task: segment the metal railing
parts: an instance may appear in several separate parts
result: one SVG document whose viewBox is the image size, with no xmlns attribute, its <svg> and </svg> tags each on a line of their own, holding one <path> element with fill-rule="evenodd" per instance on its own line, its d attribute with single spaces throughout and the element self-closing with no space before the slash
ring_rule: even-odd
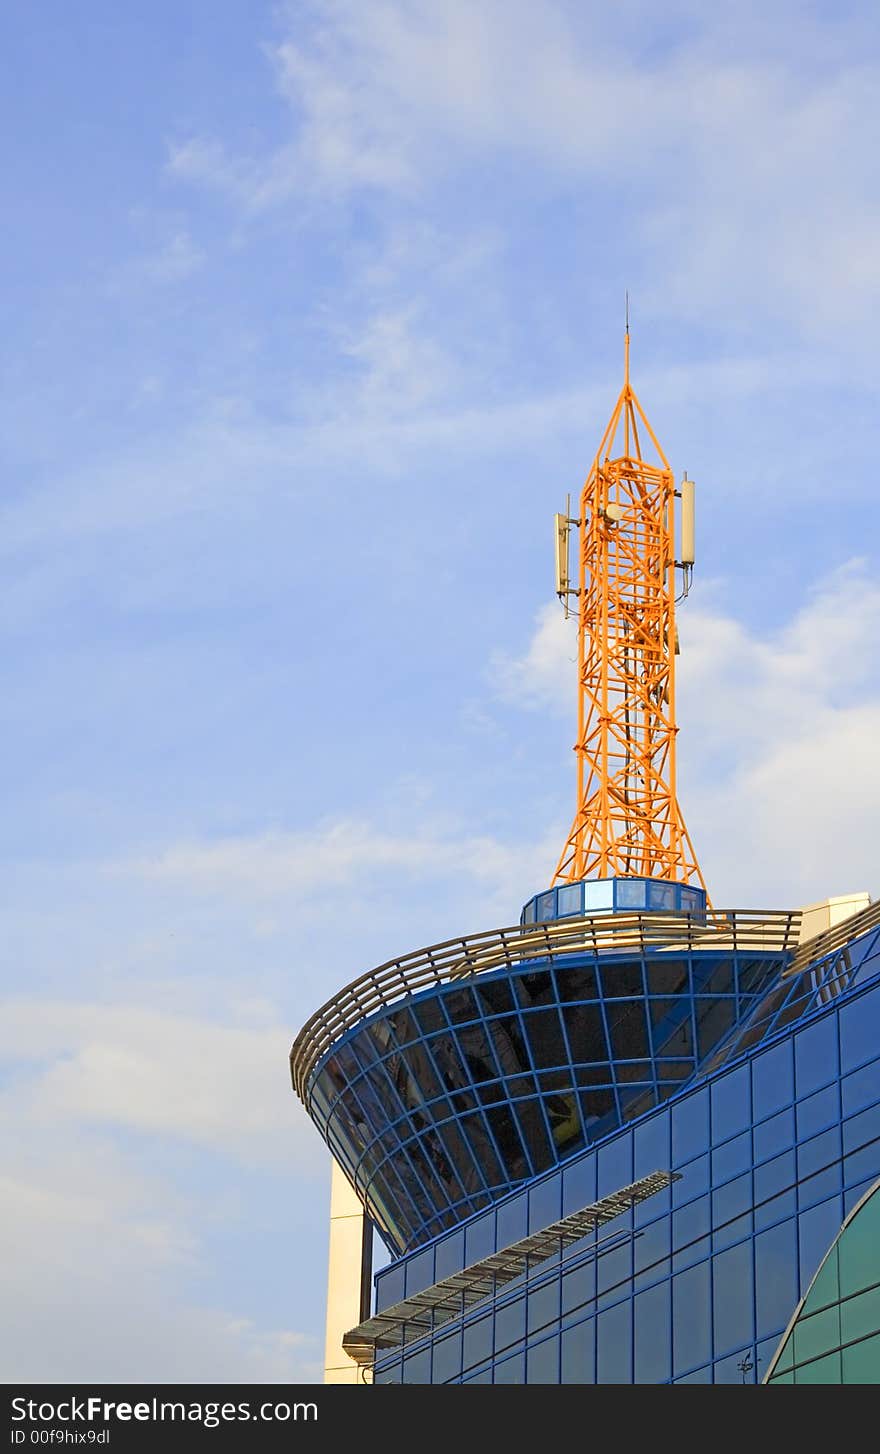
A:
<svg viewBox="0 0 880 1454">
<path fill-rule="evenodd" d="M 532 960 L 554 960 L 572 954 L 596 955 L 620 952 L 662 951 L 672 953 L 705 950 L 780 954 L 797 949 L 801 911 L 709 910 L 704 919 L 679 914 L 640 912 L 590 915 L 580 918 L 504 928 L 446 941 L 386 962 L 351 982 L 309 1018 L 295 1040 L 290 1054 L 292 1084 L 304 1103 L 308 1079 L 320 1059 L 344 1034 L 365 1018 L 427 988 L 502 968 L 512 968 Z"/>
<path fill-rule="evenodd" d="M 863 910 L 800 944 L 790 965 L 785 970 L 786 975 L 793 975 L 801 972 L 813 963 L 848 945 L 852 941 L 871 929 L 880 926 L 880 899 Z"/>
</svg>

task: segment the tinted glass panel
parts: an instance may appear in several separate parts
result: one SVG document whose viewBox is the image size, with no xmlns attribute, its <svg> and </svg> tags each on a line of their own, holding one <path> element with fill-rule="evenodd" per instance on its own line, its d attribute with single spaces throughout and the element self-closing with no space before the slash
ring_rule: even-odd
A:
<svg viewBox="0 0 880 1454">
<path fill-rule="evenodd" d="M 837 1023 L 834 1016 L 825 1018 L 798 1033 L 795 1039 L 795 1062 L 797 1094 L 802 1097 L 833 1079 L 838 1071 Z"/>
<path fill-rule="evenodd" d="M 631 1357 L 631 1304 L 628 1300 L 600 1314 L 596 1320 L 597 1332 L 597 1383 L 630 1383 L 632 1374 Z"/>
<path fill-rule="evenodd" d="M 559 1382 L 559 1337 L 557 1336 L 536 1344 L 530 1344 L 527 1350 L 527 1379 L 530 1384 L 555 1384 Z"/>
<path fill-rule="evenodd" d="M 790 1042 L 784 1040 L 781 1044 L 757 1057 L 752 1066 L 754 1109 L 756 1119 L 761 1119 L 778 1110 L 793 1099 L 793 1082 L 792 1049 Z"/>
<path fill-rule="evenodd" d="M 751 1119 L 749 1066 L 743 1066 L 727 1075 L 711 1086 L 712 1141 L 720 1142 L 749 1126 Z"/>
<path fill-rule="evenodd" d="M 673 1164 L 678 1165 L 705 1151 L 709 1143 L 709 1103 L 708 1090 L 686 1097 L 672 1108 L 672 1148 Z"/>
<path fill-rule="evenodd" d="M 709 1272 L 708 1264 L 704 1262 L 678 1275 L 673 1278 L 673 1355 L 675 1372 L 685 1372 L 691 1367 L 707 1361 L 711 1355 L 711 1338 Z"/>
<path fill-rule="evenodd" d="M 561 1346 L 562 1382 L 572 1384 L 592 1384 L 595 1380 L 595 1321 L 583 1322 L 562 1333 Z"/>
<path fill-rule="evenodd" d="M 755 1236 L 755 1280 L 757 1327 L 757 1335 L 762 1338 L 777 1328 L 782 1329 L 793 1313 L 797 1299 L 796 1223 L 790 1220 Z"/>
<path fill-rule="evenodd" d="M 844 1069 L 848 1070 L 858 1063 L 877 1054 L 877 1028 L 880 993 L 875 989 L 865 996 L 861 996 L 851 1004 L 842 1007 L 840 1013 L 840 1026 L 841 1048 Z"/>
<path fill-rule="evenodd" d="M 664 1383 L 671 1376 L 671 1347 L 670 1292 L 668 1283 L 664 1283 L 640 1294 L 634 1299 L 635 1379 L 637 1383 Z"/>
<path fill-rule="evenodd" d="M 742 1243 L 719 1254 L 713 1260 L 714 1345 L 716 1354 L 740 1347 L 753 1338 L 752 1246 L 750 1241 Z"/>
</svg>

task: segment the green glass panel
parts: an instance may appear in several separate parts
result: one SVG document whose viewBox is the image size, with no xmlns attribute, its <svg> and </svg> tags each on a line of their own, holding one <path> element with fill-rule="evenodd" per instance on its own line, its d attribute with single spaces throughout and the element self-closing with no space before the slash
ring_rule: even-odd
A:
<svg viewBox="0 0 880 1454">
<path fill-rule="evenodd" d="M 880 1196 L 874 1194 L 858 1213 L 843 1233 L 839 1242 L 840 1289 L 842 1297 L 858 1292 L 878 1281 L 880 1234 Z"/>
<path fill-rule="evenodd" d="M 836 1243 L 823 1262 L 808 1293 L 803 1309 L 804 1315 L 821 1307 L 830 1305 L 837 1302 L 840 1296 L 838 1261 L 838 1249 Z"/>
<path fill-rule="evenodd" d="M 843 1349 L 843 1382 L 849 1384 L 855 1383 L 880 1384 L 880 1334 Z"/>
<path fill-rule="evenodd" d="M 793 1372 L 786 1372 L 777 1374 L 770 1378 L 769 1384 L 793 1384 L 795 1380 Z"/>
<path fill-rule="evenodd" d="M 840 1307 L 841 1327 L 841 1343 L 848 1343 L 873 1334 L 880 1333 L 880 1286 L 857 1296 L 842 1303 Z"/>
<path fill-rule="evenodd" d="M 840 1333 L 839 1306 L 835 1306 L 809 1316 L 801 1315 L 794 1328 L 791 1340 L 794 1346 L 794 1363 L 798 1365 L 840 1347 Z"/>
<path fill-rule="evenodd" d="M 798 1385 L 805 1384 L 841 1384 L 840 1357 L 839 1350 L 834 1353 L 797 1368 L 795 1374 L 795 1380 Z"/>
<path fill-rule="evenodd" d="M 785 1341 L 783 1346 L 776 1366 L 780 1372 L 791 1368 L 793 1361 L 793 1356 L 794 1342 L 792 1329 Z"/>
</svg>

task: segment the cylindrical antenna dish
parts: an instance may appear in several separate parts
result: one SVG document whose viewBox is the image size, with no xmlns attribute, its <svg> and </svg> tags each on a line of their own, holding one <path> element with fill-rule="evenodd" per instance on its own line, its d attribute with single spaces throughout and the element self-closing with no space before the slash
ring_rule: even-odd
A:
<svg viewBox="0 0 880 1454">
<path fill-rule="evenodd" d="M 682 480 L 680 489 L 681 497 L 681 533 L 680 564 L 685 565 L 693 565 L 695 561 L 695 504 L 694 481 L 689 479 L 685 476 Z"/>
</svg>

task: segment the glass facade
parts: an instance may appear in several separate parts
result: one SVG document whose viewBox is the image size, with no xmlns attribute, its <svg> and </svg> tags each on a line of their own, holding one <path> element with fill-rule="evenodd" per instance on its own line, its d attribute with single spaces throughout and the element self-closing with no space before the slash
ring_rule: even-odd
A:
<svg viewBox="0 0 880 1454">
<path fill-rule="evenodd" d="M 698 919 L 706 919 L 707 897 L 705 890 L 664 880 L 634 877 L 582 881 L 563 885 L 533 896 L 523 907 L 520 921 L 523 926 L 576 916 L 608 911 L 626 912 L 631 911 L 670 912 L 690 915 Z"/>
<path fill-rule="evenodd" d="M 786 976 L 778 965 L 721 961 L 705 965 L 647 954 L 638 964 L 642 993 L 632 963 L 618 965 L 627 994 L 609 995 L 611 965 L 534 970 L 565 1039 L 565 1006 L 602 1005 L 612 1098 L 597 1138 L 590 1140 L 579 1095 L 592 1087 L 573 1075 L 568 1090 L 579 1106 L 581 1139 L 563 1151 L 545 1120 L 545 1143 L 558 1148 L 551 1169 L 529 1168 L 525 1126 L 516 1125 L 525 1157 L 518 1187 L 495 1183 L 480 1210 L 450 1209 L 454 1222 L 432 1238 L 426 1217 L 411 1249 L 375 1279 L 378 1312 L 653 1171 L 669 1169 L 680 1179 L 525 1276 L 428 1335 L 415 1333 L 402 1349 L 376 1351 L 376 1382 L 759 1383 L 766 1377 L 786 1328 L 850 1211 L 880 1175 L 880 932 L 873 930 L 798 976 Z M 875 1225 L 873 1263 L 862 1270 L 860 1288 L 826 1292 L 804 1312 L 842 1328 L 842 1307 L 866 1312 L 880 1285 L 880 1258 Z M 656 1025 L 676 1028 L 651 1001 L 655 997 L 689 1018 L 690 1047 L 688 1077 L 664 1081 Z M 620 1077 L 614 1041 L 613 1001 L 629 1005 L 647 1050 L 628 1058 L 652 1068 L 639 1084 Z M 594 971 L 596 992 L 566 999 L 566 975 Z M 508 973 L 506 1014 L 526 1022 L 530 1010 Z M 802 1363 L 844 1357 L 846 1340 L 841 1339 Z M 716 1000 L 733 1000 L 705 1030 L 712 983 Z M 472 996 L 498 992 L 485 975 L 466 987 Z M 793 1381 L 798 1364 L 774 1366 L 773 1380 Z M 460 1023 L 443 1003 L 447 1035 Z M 476 1098 L 464 1116 L 497 1103 Z M 571 1069 L 599 1062 L 571 1056 Z M 406 1010 L 418 1022 L 419 997 Z M 533 1103 L 540 1103 L 537 1065 Z"/>
<path fill-rule="evenodd" d="M 880 1383 L 880 1184 L 878 1180 L 852 1212 L 819 1269 L 771 1365 L 765 1381 L 769 1383 L 827 1384 Z"/>
<path fill-rule="evenodd" d="M 775 1011 L 786 954 L 668 953 L 659 948 L 636 957 L 612 953 L 527 963 L 521 970 L 481 975 L 466 984 L 447 983 L 362 1022 L 322 1060 L 309 1086 L 309 1108 L 339 1161 L 347 1169 L 388 1245 L 397 1253 L 418 1246 L 674 1094 L 738 1026 L 763 1018 L 762 1005 Z M 797 988 L 786 983 L 780 999 L 787 1003 Z"/>
<path fill-rule="evenodd" d="M 675 1095 L 702 1073 L 759 1044 L 856 980 L 877 932 L 797 977 L 785 975 L 790 955 L 647 949 L 640 954 L 600 953 L 540 961 L 424 991 L 360 1022 L 321 1059 L 308 1085 L 307 1108 L 357 1188 L 388 1247 L 397 1255 L 421 1246 Z"/>
</svg>

